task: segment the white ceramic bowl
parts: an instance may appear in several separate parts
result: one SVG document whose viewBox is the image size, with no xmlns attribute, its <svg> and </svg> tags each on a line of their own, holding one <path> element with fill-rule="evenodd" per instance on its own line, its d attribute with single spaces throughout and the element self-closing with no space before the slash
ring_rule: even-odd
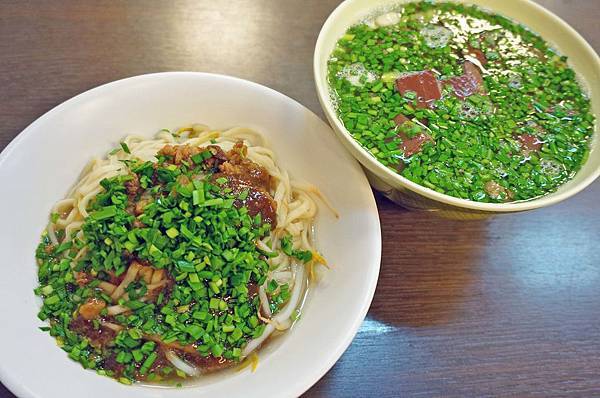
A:
<svg viewBox="0 0 600 398">
<path fill-rule="evenodd" d="M 502 204 L 477 202 L 457 198 L 443 194 L 417 184 L 392 171 L 380 163 L 365 149 L 355 141 L 338 118 L 330 97 L 330 92 L 327 80 L 327 61 L 338 40 L 350 26 L 380 10 L 386 10 L 407 0 L 346 0 L 335 9 L 323 25 L 316 44 L 313 67 L 318 96 L 325 113 L 334 130 L 344 145 L 362 164 L 368 171 L 369 179 L 374 187 L 381 191 L 393 200 L 412 208 L 441 211 L 453 217 L 465 217 L 494 213 L 523 211 L 550 205 L 566 199 L 580 191 L 593 182 L 600 174 L 600 139 L 596 122 L 596 133 L 592 141 L 592 149 L 588 160 L 574 178 L 562 186 L 555 192 L 540 198 L 527 201 Z M 600 59 L 588 43 L 572 28 L 561 19 L 542 7 L 529 0 L 500 1 L 496 0 L 466 0 L 465 3 L 471 3 L 504 15 L 529 27 L 543 37 L 562 53 L 568 56 L 570 63 L 589 90 L 593 111 L 598 119 L 600 112 Z"/>
<path fill-rule="evenodd" d="M 358 163 L 345 151 L 327 125 L 297 102 L 275 91 L 257 84 L 225 76 L 197 73 L 176 72 L 140 76 L 111 83 L 81 94 L 53 109 L 26 128 L 0 155 L 0 185 L 3 191 L 0 213 L 0 251 L 2 255 L 0 286 L 0 313 L 3 317 L 0 332 L 0 380 L 18 396 L 42 398 L 71 397 L 133 398 L 138 397 L 291 397 L 300 395 L 321 377 L 338 359 L 350 343 L 365 316 L 374 292 L 379 271 L 381 240 L 377 209 L 368 183 Z M 163 127 L 175 128 L 193 122 L 201 122 L 217 128 L 243 125 L 258 129 L 269 139 L 282 165 L 294 176 L 314 183 L 328 196 L 341 215 L 338 221 L 323 208 L 317 219 L 318 245 L 333 267 L 322 274 L 323 278 L 310 292 L 301 318 L 292 330 L 259 352 L 260 362 L 256 373 L 231 371 L 202 379 L 195 385 L 178 389 L 123 385 L 82 368 L 57 347 L 53 338 L 37 329 L 43 325 L 36 317 L 41 302 L 32 294 L 37 280 L 34 253 L 52 204 L 63 197 L 91 156 L 102 156 L 119 142 L 123 136 L 134 133 L 149 136 Z"/>
</svg>

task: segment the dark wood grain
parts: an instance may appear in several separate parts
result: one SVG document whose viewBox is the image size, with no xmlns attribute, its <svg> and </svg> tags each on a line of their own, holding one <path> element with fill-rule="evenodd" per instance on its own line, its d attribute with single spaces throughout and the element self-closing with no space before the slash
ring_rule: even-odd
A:
<svg viewBox="0 0 600 398">
<path fill-rule="evenodd" d="M 383 230 L 383 259 L 380 281 L 369 315 L 348 351 L 324 378 L 306 393 L 306 397 L 362 397 L 366 396 L 469 397 L 505 396 L 509 397 L 600 396 L 600 183 L 595 184 L 564 204 L 533 212 L 474 222 L 440 220 L 424 213 L 408 212 L 377 195 Z M 84 1 L 24 2 L 3 0 L 0 5 L 0 150 L 33 120 L 67 98 L 105 82 L 142 73 L 172 70 L 208 71 L 234 75 L 264 84 L 291 96 L 321 115 L 312 80 L 312 53 L 318 30 L 338 0 L 282 1 L 268 0 L 220 1 L 140 1 L 118 2 Z M 598 0 L 539 0 L 581 32 L 597 51 L 600 47 L 598 28 L 600 5 Z M 0 384 L 0 398 L 13 397 Z"/>
</svg>

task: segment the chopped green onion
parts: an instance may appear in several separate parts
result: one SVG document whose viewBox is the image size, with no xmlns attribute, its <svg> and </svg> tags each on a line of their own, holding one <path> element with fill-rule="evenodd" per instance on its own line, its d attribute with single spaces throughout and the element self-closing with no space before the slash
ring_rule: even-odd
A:
<svg viewBox="0 0 600 398">
<path fill-rule="evenodd" d="M 107 206 L 101 209 L 94 212 L 90 215 L 93 219 L 98 220 L 102 220 L 114 217 L 116 215 L 117 211 L 116 207 L 114 205 L 112 206 Z"/>
<path fill-rule="evenodd" d="M 121 142 L 120 145 L 124 152 L 128 154 L 130 154 L 131 153 L 129 148 L 127 144 L 125 142 Z"/>
</svg>

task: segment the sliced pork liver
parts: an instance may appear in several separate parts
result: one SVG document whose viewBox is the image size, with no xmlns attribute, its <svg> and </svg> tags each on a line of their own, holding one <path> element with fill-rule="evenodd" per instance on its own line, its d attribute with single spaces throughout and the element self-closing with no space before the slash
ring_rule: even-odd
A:
<svg viewBox="0 0 600 398">
<path fill-rule="evenodd" d="M 467 54 L 474 56 L 481 64 L 481 65 L 485 66 L 488 62 L 487 58 L 482 50 L 475 48 L 471 46 L 468 46 L 467 50 Z"/>
<path fill-rule="evenodd" d="M 456 96 L 462 100 L 474 94 L 485 94 L 485 89 L 482 77 L 478 67 L 469 61 L 466 61 L 463 66 L 464 71 L 463 75 L 452 77 L 443 82 L 452 86 Z"/>
<path fill-rule="evenodd" d="M 400 126 L 406 122 L 411 121 L 407 117 L 402 114 L 397 114 L 399 115 L 395 116 L 393 120 L 397 126 Z"/>
<path fill-rule="evenodd" d="M 539 140 L 536 136 L 529 134 L 520 134 L 515 137 L 519 143 L 521 150 L 524 155 L 528 155 L 533 152 L 537 152 L 541 150 L 543 142 Z"/>
<path fill-rule="evenodd" d="M 399 132 L 398 136 L 402 141 L 400 147 L 403 151 L 405 157 L 409 157 L 421 151 L 424 144 L 428 142 L 433 142 L 432 138 L 426 133 L 420 133 L 411 138 L 410 138 L 403 132 Z"/>
<path fill-rule="evenodd" d="M 412 72 L 404 75 L 398 78 L 395 82 L 397 91 L 402 95 L 409 91 L 415 92 L 417 96 L 417 106 L 423 108 L 431 108 L 434 101 L 441 98 L 441 93 L 439 83 L 434 73 L 428 69 L 424 71 Z"/>
<path fill-rule="evenodd" d="M 402 129 L 402 125 L 410 121 L 410 120 L 403 115 L 399 113 L 394 119 L 394 121 L 398 127 L 397 137 L 401 139 L 400 149 L 403 151 L 404 157 L 408 158 L 409 157 L 421 151 L 424 144 L 428 142 L 433 142 L 433 139 L 426 133 L 422 132 L 410 138 Z"/>
</svg>

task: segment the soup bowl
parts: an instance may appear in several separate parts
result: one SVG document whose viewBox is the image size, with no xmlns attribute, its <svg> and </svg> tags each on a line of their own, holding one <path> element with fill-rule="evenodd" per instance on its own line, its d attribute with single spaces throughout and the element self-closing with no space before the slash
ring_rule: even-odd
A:
<svg viewBox="0 0 600 398">
<path fill-rule="evenodd" d="M 337 136 L 346 148 L 365 167 L 371 185 L 393 201 L 410 209 L 436 212 L 440 215 L 453 218 L 484 218 L 494 214 L 524 211 L 548 206 L 564 200 L 578 193 L 595 180 L 600 174 L 600 140 L 597 133 L 598 128 L 596 123 L 589 156 L 576 175 L 553 192 L 541 197 L 525 201 L 502 203 L 486 203 L 463 199 L 440 193 L 411 181 L 382 164 L 352 137 L 337 115 L 327 75 L 327 62 L 337 42 L 349 27 L 368 17 L 376 15 L 408 1 L 388 0 L 347 0 L 338 6 L 327 19 L 320 32 L 316 45 L 313 63 L 314 75 L 318 97 L 326 115 Z M 591 99 L 592 111 L 597 119 L 600 112 L 600 59 L 590 45 L 569 25 L 551 12 L 531 1 L 464 0 L 460 2 L 476 5 L 495 13 L 501 14 L 528 27 L 533 31 L 539 34 L 554 48 L 569 58 L 569 64 L 575 71 Z"/>
</svg>

